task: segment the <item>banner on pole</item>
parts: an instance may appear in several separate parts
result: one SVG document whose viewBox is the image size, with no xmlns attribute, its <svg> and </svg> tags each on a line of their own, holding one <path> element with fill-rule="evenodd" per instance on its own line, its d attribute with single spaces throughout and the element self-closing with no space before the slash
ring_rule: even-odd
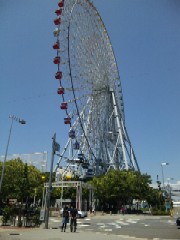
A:
<svg viewBox="0 0 180 240">
<path fill-rule="evenodd" d="M 59 153 L 60 149 L 60 144 L 59 144 L 56 142 L 54 142 L 54 151 L 58 151 Z"/>
</svg>

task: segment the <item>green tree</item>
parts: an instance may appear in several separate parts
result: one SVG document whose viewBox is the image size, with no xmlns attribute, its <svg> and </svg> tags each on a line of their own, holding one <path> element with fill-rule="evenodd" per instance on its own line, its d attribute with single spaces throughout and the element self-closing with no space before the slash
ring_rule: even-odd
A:
<svg viewBox="0 0 180 240">
<path fill-rule="evenodd" d="M 101 206 L 102 206 L 110 208 L 113 206 L 113 208 L 119 209 L 120 206 L 126 204 L 131 204 L 133 199 L 142 200 L 146 199 L 145 198 L 147 192 L 148 194 L 149 184 L 151 181 L 150 176 L 146 175 L 142 175 L 138 172 L 135 172 L 131 170 L 122 170 L 124 171 L 116 170 L 110 170 L 106 175 L 99 177 L 94 177 L 91 183 L 94 187 L 95 197 L 100 200 L 99 201 Z"/>
<path fill-rule="evenodd" d="M 16 199 L 20 201 L 24 200 L 28 198 L 33 198 L 34 194 L 34 189 L 39 187 L 40 185 L 42 189 L 41 182 L 41 174 L 39 170 L 38 170 L 33 166 L 27 166 L 27 164 L 23 163 L 21 159 L 17 158 L 18 159 L 6 161 L 6 164 L 3 182 L 2 187 L 2 191 L 1 198 L 5 201 L 9 199 Z M 0 168 L 2 169 L 2 162 Z"/>
</svg>

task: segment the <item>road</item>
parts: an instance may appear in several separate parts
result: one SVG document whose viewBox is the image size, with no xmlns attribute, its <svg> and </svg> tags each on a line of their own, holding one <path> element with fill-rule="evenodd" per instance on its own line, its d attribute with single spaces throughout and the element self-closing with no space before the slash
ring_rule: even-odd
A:
<svg viewBox="0 0 180 240">
<path fill-rule="evenodd" d="M 157 216 L 139 215 L 107 215 L 103 216 L 92 216 L 82 219 L 78 219 L 78 231 L 91 232 L 101 233 L 109 235 L 123 235 L 135 237 L 139 238 L 158 239 L 180 239 L 180 229 L 176 226 L 175 221 L 176 219 L 172 217 Z M 60 225 L 60 218 L 49 218 L 49 228 L 58 228 Z M 69 231 L 69 229 L 66 230 Z"/>
<path fill-rule="evenodd" d="M 44 230 L 44 224 L 42 224 L 40 228 L 31 229 L 25 228 L 16 228 L 10 227 L 8 228 L 0 227 L 0 240 L 55 240 L 93 240 L 91 239 L 100 240 L 163 240 L 180 240 L 180 229 L 176 226 L 174 217 L 164 217 L 145 215 L 123 215 L 119 214 L 115 215 L 107 215 L 103 215 L 89 216 L 83 219 L 78 219 L 78 225 L 76 233 L 70 233 L 69 225 L 65 233 L 60 231 L 59 227 L 61 223 L 60 217 L 49 217 L 49 228 Z"/>
</svg>

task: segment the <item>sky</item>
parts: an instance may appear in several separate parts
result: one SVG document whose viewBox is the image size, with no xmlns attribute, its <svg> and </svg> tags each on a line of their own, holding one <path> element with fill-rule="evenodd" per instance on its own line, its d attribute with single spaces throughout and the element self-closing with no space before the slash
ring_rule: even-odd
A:
<svg viewBox="0 0 180 240">
<path fill-rule="evenodd" d="M 174 178 L 173 183 L 180 179 L 180 91 L 180 0 L 93 0 L 94 4 L 98 10 L 104 22 L 111 40 L 116 58 L 122 84 L 125 110 L 126 126 L 141 172 L 151 175 L 153 183 L 157 180 L 157 176 L 162 180 L 162 172 L 161 163 L 166 162 L 170 164 L 163 167 L 165 181 L 169 178 Z M 68 129 L 63 122 L 64 115 L 59 108 L 60 101 L 56 93 L 57 83 L 54 78 L 56 67 L 53 63 L 55 53 L 52 47 L 55 40 L 53 35 L 54 25 L 53 21 L 56 17 L 54 12 L 57 8 L 58 0 L 32 0 L 26 1 L 0 0 L 0 156 L 5 154 L 11 122 L 8 115 L 14 115 L 27 121 L 26 126 L 14 121 L 9 145 L 8 154 L 23 154 L 48 151 L 48 164 L 50 166 L 52 141 L 52 137 L 56 132 L 56 140 L 63 150 L 68 138 Z M 59 160 L 56 156 L 54 164 Z"/>
</svg>

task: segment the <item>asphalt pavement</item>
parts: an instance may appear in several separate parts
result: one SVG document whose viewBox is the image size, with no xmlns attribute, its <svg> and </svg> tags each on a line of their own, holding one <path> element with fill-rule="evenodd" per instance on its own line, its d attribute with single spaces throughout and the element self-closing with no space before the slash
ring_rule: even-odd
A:
<svg viewBox="0 0 180 240">
<path fill-rule="evenodd" d="M 166 237 L 168 238 L 158 238 L 146 237 L 136 237 L 131 234 L 128 234 L 128 229 L 135 230 L 131 225 L 125 226 L 124 229 L 127 228 L 126 235 L 120 229 L 117 234 L 113 229 L 111 232 L 101 231 L 96 231 L 96 229 L 89 229 L 85 226 L 80 228 L 80 223 L 76 233 L 71 233 L 68 226 L 66 232 L 61 232 L 59 227 L 60 223 L 60 218 L 49 218 L 49 229 L 45 229 L 43 223 L 40 228 L 24 228 L 2 227 L 0 229 L 0 240 L 73 240 L 118 240 L 116 239 L 123 240 L 147 240 L 151 239 L 156 240 L 166 240 L 166 239 L 170 240 L 172 238 Z M 126 223 L 131 219 L 132 226 L 135 226 L 136 224 L 133 225 L 133 220 L 136 221 L 137 215 L 125 215 L 123 216 L 118 214 L 116 215 L 104 215 L 88 216 L 89 221 L 97 223 L 107 222 L 108 224 L 116 222 L 122 217 Z M 158 217 L 150 216 L 139 215 L 138 219 L 145 221 L 145 220 L 149 221 L 150 218 L 155 219 L 153 220 L 158 221 Z M 174 236 L 172 240 L 180 240 L 180 235 L 176 239 Z M 77 221 L 86 221 L 85 219 Z M 171 230 L 175 229 L 174 225 Z M 180 233 L 180 228 L 179 230 L 179 235 Z"/>
<path fill-rule="evenodd" d="M 117 240 L 117 238 L 123 240 L 147 240 L 147 238 L 138 238 L 132 237 L 125 235 L 110 235 L 92 232 L 85 232 L 77 230 L 78 231 L 74 233 L 68 232 L 70 231 L 64 232 L 62 232 L 58 229 L 35 229 L 33 230 L 14 230 L 3 232 L 0 233 L 0 239 L 5 240 L 55 240 L 90 240 L 94 239 L 103 240 Z"/>
</svg>

